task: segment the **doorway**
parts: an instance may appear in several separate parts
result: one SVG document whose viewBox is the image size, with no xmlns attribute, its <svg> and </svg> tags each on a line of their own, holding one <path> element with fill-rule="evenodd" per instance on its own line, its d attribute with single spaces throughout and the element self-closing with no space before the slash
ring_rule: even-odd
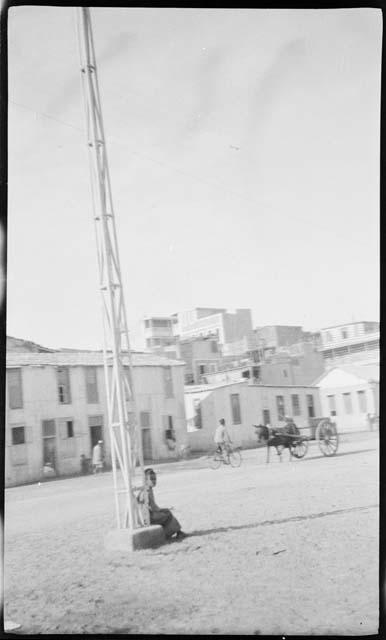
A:
<svg viewBox="0 0 386 640">
<path fill-rule="evenodd" d="M 98 442 L 99 440 L 103 440 L 103 430 L 102 425 L 94 425 L 89 427 L 90 431 L 91 451 L 92 451 L 94 447 Z"/>
<path fill-rule="evenodd" d="M 56 435 L 56 427 L 55 420 L 54 419 L 50 420 L 42 420 L 43 452 L 43 466 L 48 465 L 52 466 L 53 470 L 57 470 L 57 458 Z"/>
<path fill-rule="evenodd" d="M 91 449 L 91 455 L 95 445 L 97 444 L 99 440 L 103 440 L 103 416 L 89 416 L 88 420 L 90 437 Z"/>
<path fill-rule="evenodd" d="M 142 436 L 142 445 L 143 455 L 144 461 L 150 461 L 153 459 L 152 454 L 151 429 L 149 428 L 144 428 L 141 430 Z"/>
</svg>

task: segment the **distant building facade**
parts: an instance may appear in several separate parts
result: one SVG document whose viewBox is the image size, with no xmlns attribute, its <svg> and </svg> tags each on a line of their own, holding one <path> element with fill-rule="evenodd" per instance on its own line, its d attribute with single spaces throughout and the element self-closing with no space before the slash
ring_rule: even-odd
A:
<svg viewBox="0 0 386 640">
<path fill-rule="evenodd" d="M 51 462 L 57 475 L 65 475 L 80 472 L 80 455 L 91 457 L 92 448 L 99 439 L 103 440 L 107 465 L 111 460 L 104 376 L 103 357 L 102 352 L 61 351 L 46 353 L 9 351 L 7 355 L 6 372 L 6 420 L 5 485 L 10 486 L 41 479 L 44 463 Z M 168 434 L 172 432 L 176 445 L 185 445 L 187 437 L 184 404 L 184 363 L 148 354 L 133 353 L 133 372 L 138 416 L 145 461 L 168 459 L 176 456 L 176 450 L 171 449 Z"/>
<path fill-rule="evenodd" d="M 342 364 L 369 363 L 379 363 L 380 357 L 379 346 L 380 330 L 380 326 L 378 322 L 372 322 L 362 321 L 333 326 L 321 329 L 321 343 L 319 349 L 324 359 L 326 369 L 338 366 Z"/>
<path fill-rule="evenodd" d="M 240 340 L 252 332 L 252 315 L 250 309 L 238 309 L 233 313 L 221 308 L 196 308 L 191 310 L 177 313 L 173 316 L 176 320 L 176 332 L 181 339 L 196 337 L 217 337 L 218 342 L 223 345 Z"/>
<path fill-rule="evenodd" d="M 227 360 L 223 358 L 221 362 L 216 363 L 216 369 L 205 373 L 205 380 L 210 384 L 248 379 L 253 383 L 273 385 L 308 385 L 313 384 L 314 380 L 320 376 L 324 370 L 324 359 L 311 343 L 304 343 L 302 350 L 295 351 L 283 350 L 265 357 L 265 360 L 254 360 L 250 358 L 240 358 L 236 361 Z M 197 382 L 204 382 L 200 378 Z"/>
<path fill-rule="evenodd" d="M 146 348 L 153 351 L 162 351 L 162 349 L 176 343 L 175 328 L 176 321 L 172 317 L 158 316 L 149 316 L 144 319 L 144 335 Z"/>
<path fill-rule="evenodd" d="M 271 355 L 282 349 L 287 349 L 295 344 L 311 343 L 317 346 L 319 342 L 320 336 L 318 332 L 314 332 L 304 331 L 301 326 L 281 325 L 268 325 L 266 326 L 258 327 L 254 330 L 257 347 L 263 356 L 267 355 Z"/>
<path fill-rule="evenodd" d="M 231 438 L 235 446 L 250 447 L 256 446 L 256 437 L 253 425 L 260 424 L 281 425 L 286 415 L 292 416 L 299 429 L 308 427 L 310 418 L 317 417 L 322 417 L 318 388 L 313 386 L 285 386 L 251 385 L 246 381 L 238 381 L 224 384 L 195 386 L 185 388 L 185 405 L 188 428 L 188 438 L 189 444 L 193 451 L 206 451 L 214 449 L 213 437 L 220 418 L 224 418 Z M 308 434 L 307 428 L 304 433 Z"/>
<path fill-rule="evenodd" d="M 339 432 L 365 430 L 378 427 L 379 413 L 379 366 L 374 364 L 362 365 L 340 365 L 326 371 L 315 383 L 319 390 L 322 409 L 326 416 L 331 416 L 336 423 Z"/>
</svg>

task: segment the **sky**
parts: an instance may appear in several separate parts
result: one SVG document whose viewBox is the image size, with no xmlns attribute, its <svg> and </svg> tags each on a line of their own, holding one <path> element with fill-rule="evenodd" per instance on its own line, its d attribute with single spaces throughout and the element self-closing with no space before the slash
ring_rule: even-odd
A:
<svg viewBox="0 0 386 640">
<path fill-rule="evenodd" d="M 382 18 L 379 9 L 286 10 L 111 8 L 93 8 L 91 12 L 131 347 L 143 349 L 142 319 L 146 315 L 166 315 L 198 306 L 252 309 L 253 326 L 276 324 L 302 325 L 306 331 L 359 320 L 379 320 L 379 211 L 380 99 Z M 102 345 L 102 321 L 89 175 L 75 8 L 20 6 L 9 9 L 8 54 L 9 92 L 7 334 L 55 348 L 99 349 Z"/>
</svg>

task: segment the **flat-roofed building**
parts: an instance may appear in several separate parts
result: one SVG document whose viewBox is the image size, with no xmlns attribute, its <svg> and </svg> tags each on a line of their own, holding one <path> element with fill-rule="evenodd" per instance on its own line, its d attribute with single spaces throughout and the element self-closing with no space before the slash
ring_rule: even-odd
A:
<svg viewBox="0 0 386 640">
<path fill-rule="evenodd" d="M 376 427 L 379 419 L 379 365 L 375 364 L 347 364 L 333 367 L 321 375 L 314 383 L 319 388 L 322 410 L 326 416 L 331 416 L 340 432 L 368 430 Z"/>
<path fill-rule="evenodd" d="M 91 457 L 92 448 L 99 439 L 103 440 L 107 464 L 111 462 L 103 360 L 102 352 L 66 350 L 49 353 L 7 352 L 6 383 L 5 485 L 10 486 L 41 479 L 43 465 L 48 462 L 52 464 L 57 475 L 73 474 L 80 471 L 80 455 Z M 137 410 L 145 461 L 168 459 L 177 455 L 177 449 L 171 451 L 167 434 L 173 433 L 176 445 L 185 445 L 187 440 L 184 401 L 184 364 L 180 361 L 175 361 L 155 355 L 134 352 L 132 358 Z M 133 409 L 128 401 L 129 413 Z"/>
<path fill-rule="evenodd" d="M 146 348 L 155 352 L 162 351 L 164 347 L 167 347 L 176 343 L 175 329 L 176 322 L 174 318 L 170 316 L 149 316 L 144 318 L 143 324 L 144 328 L 144 335 Z"/>
<path fill-rule="evenodd" d="M 221 418 L 225 419 L 228 431 L 235 446 L 248 447 L 256 446 L 256 437 L 253 424 L 269 424 L 273 426 L 282 426 L 285 415 L 292 416 L 299 429 L 309 427 L 310 418 L 322 417 L 318 388 L 312 385 L 308 386 L 284 385 L 277 386 L 248 384 L 247 380 L 220 384 L 185 387 L 185 403 L 189 444 L 193 451 L 209 451 L 214 449 L 213 439 L 215 430 Z"/>
<path fill-rule="evenodd" d="M 177 320 L 176 331 L 180 339 L 195 337 L 216 337 L 219 343 L 223 345 L 239 341 L 252 333 L 252 315 L 250 309 L 236 309 L 234 313 L 222 308 L 206 308 L 198 307 L 191 310 L 176 313 L 173 317 Z"/>
<path fill-rule="evenodd" d="M 369 363 L 379 363 L 380 355 L 379 348 L 380 330 L 380 326 L 378 322 L 360 321 L 362 322 L 354 322 L 341 325 L 337 325 L 321 329 L 321 343 L 319 349 L 323 356 L 326 369 L 338 366 L 342 364 Z"/>
</svg>

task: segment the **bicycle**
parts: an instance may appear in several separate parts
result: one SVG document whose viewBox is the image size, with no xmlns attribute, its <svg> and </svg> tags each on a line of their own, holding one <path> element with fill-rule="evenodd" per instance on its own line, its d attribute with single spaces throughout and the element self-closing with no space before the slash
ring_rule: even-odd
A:
<svg viewBox="0 0 386 640">
<path fill-rule="evenodd" d="M 217 448 L 213 455 L 209 456 L 210 460 L 209 464 L 212 469 L 217 469 L 223 464 L 233 466 L 231 467 L 236 468 L 240 466 L 242 461 L 240 450 L 242 448 L 238 447 L 233 448 L 228 445 L 225 447 L 225 451 L 219 452 Z"/>
</svg>

